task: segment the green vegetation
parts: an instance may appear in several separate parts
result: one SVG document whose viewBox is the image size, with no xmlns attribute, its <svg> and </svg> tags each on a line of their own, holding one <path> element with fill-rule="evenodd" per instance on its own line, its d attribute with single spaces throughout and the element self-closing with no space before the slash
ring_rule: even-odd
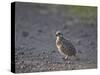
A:
<svg viewBox="0 0 100 75">
<path fill-rule="evenodd" d="M 92 21 L 96 19 L 97 17 L 97 7 L 93 7 L 85 6 L 65 6 L 65 9 L 64 7 L 65 12 L 67 12 L 72 15 L 79 17 L 80 17 L 80 19 L 84 20 L 88 20 Z"/>
</svg>

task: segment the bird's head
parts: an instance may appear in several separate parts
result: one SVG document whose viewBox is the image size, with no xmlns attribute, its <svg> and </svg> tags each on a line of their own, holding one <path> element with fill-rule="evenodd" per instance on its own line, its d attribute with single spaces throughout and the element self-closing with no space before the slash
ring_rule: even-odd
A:
<svg viewBox="0 0 100 75">
<path fill-rule="evenodd" d="M 62 31 L 57 31 L 56 33 L 56 37 L 62 37 L 64 35 L 60 32 Z"/>
</svg>

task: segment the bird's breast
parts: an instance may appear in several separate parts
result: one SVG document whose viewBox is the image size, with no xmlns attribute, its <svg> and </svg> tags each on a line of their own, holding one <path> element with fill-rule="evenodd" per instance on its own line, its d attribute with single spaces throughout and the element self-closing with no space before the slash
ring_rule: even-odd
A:
<svg viewBox="0 0 100 75">
<path fill-rule="evenodd" d="M 56 45 L 58 49 L 59 48 L 62 46 L 61 41 L 57 39 L 56 41 Z"/>
</svg>

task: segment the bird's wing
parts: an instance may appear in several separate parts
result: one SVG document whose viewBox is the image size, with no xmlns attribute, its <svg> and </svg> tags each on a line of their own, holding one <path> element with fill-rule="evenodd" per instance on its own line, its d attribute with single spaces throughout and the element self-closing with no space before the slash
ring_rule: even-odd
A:
<svg viewBox="0 0 100 75">
<path fill-rule="evenodd" d="M 75 51 L 75 48 L 71 42 L 72 41 L 67 40 L 63 38 L 62 39 L 62 43 L 64 48 L 74 51 Z"/>
</svg>

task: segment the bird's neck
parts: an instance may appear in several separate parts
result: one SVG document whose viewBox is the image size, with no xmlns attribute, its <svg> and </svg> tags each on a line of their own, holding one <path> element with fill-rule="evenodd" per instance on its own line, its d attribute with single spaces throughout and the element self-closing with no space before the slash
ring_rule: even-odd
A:
<svg viewBox="0 0 100 75">
<path fill-rule="evenodd" d="M 60 40 L 62 37 L 63 36 L 57 36 L 57 40 Z"/>
</svg>

